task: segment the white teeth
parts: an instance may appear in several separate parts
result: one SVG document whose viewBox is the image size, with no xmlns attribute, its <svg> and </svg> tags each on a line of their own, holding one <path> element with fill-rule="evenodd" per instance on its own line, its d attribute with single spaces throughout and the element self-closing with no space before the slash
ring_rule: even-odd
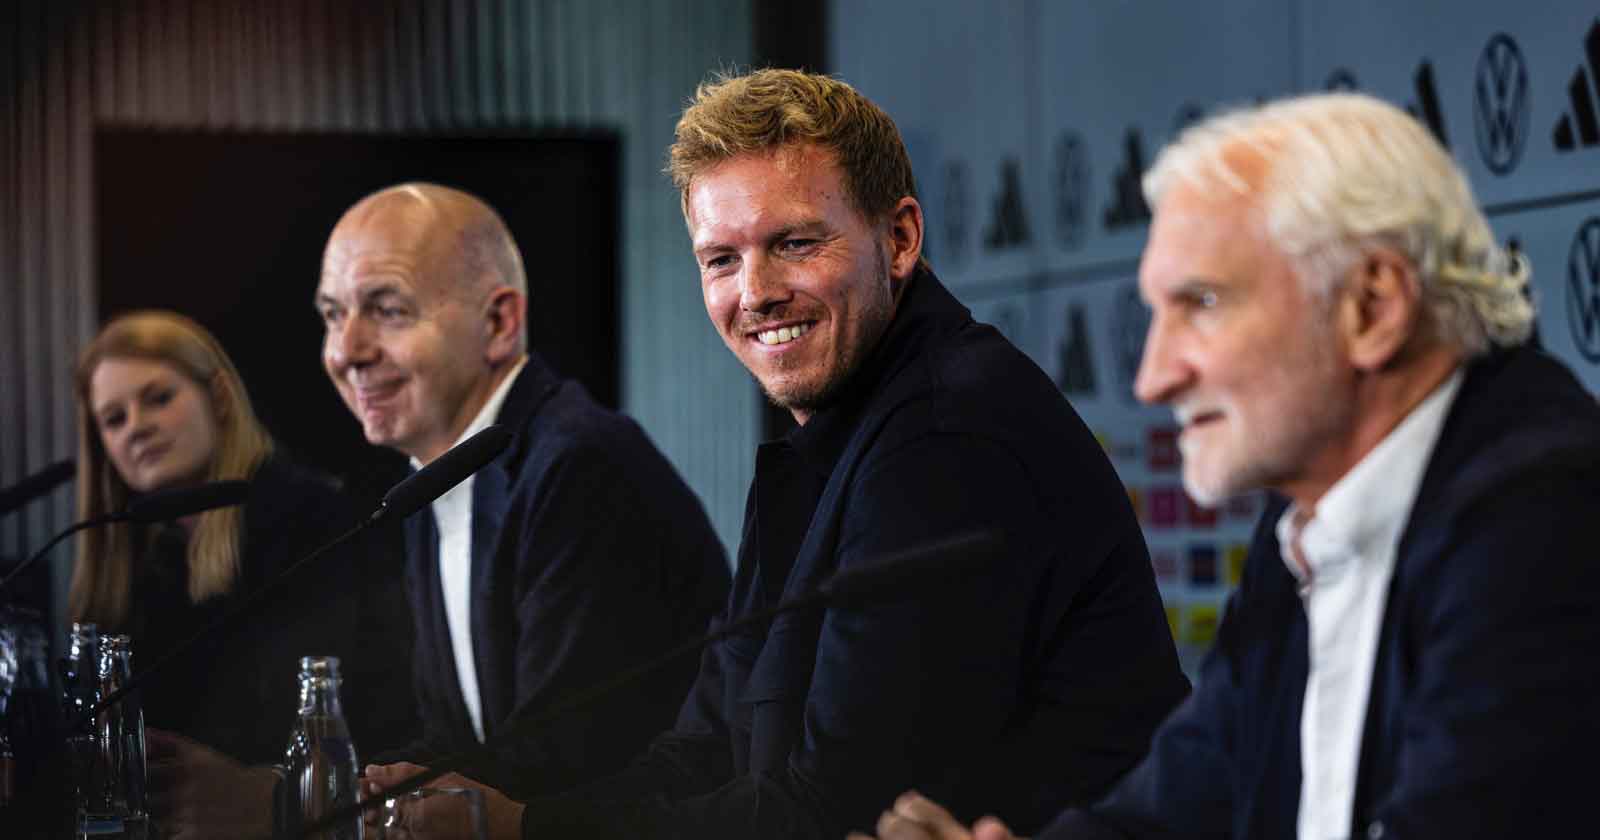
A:
<svg viewBox="0 0 1600 840">
<path fill-rule="evenodd" d="M 790 327 L 783 327 L 773 330 L 761 331 L 757 336 L 759 341 L 765 345 L 775 345 L 789 342 L 805 334 L 810 329 L 805 323 Z"/>
</svg>

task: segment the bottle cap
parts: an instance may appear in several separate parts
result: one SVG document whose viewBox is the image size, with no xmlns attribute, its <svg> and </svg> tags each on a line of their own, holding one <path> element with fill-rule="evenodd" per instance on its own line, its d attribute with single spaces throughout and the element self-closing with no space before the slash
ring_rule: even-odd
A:
<svg viewBox="0 0 1600 840">
<path fill-rule="evenodd" d="M 339 675 L 339 658 L 331 656 L 305 656 L 300 659 L 300 671 L 302 676 L 325 677 L 337 679 Z"/>
</svg>

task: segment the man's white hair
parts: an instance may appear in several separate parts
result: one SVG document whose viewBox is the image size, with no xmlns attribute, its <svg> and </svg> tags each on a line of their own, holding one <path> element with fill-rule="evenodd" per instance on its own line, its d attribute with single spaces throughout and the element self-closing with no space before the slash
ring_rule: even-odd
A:
<svg viewBox="0 0 1600 840">
<path fill-rule="evenodd" d="M 1531 271 L 1525 258 L 1499 248 L 1461 170 L 1425 127 L 1400 109 L 1362 93 L 1324 93 L 1307 95 L 1225 113 L 1194 124 L 1162 152 L 1143 179 L 1144 193 L 1153 207 L 1178 179 L 1202 192 L 1254 195 L 1268 239 L 1293 260 L 1311 291 L 1325 298 L 1371 248 L 1385 245 L 1407 256 L 1417 267 L 1424 300 L 1437 336 L 1472 356 L 1527 340 L 1535 314 L 1526 292 Z M 1265 176 L 1252 184 L 1234 167 L 1241 153 L 1256 152 L 1266 163 Z"/>
</svg>

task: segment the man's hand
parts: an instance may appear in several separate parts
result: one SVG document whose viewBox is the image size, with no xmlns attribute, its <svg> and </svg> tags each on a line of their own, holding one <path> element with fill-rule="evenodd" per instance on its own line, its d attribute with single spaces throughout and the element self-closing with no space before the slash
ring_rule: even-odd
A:
<svg viewBox="0 0 1600 840">
<path fill-rule="evenodd" d="M 1017 840 L 1007 827 L 996 818 L 986 817 L 978 821 L 969 832 L 950 814 L 940 806 L 912 791 L 899 796 L 889 811 L 883 813 L 877 823 L 876 830 L 881 840 Z M 873 840 L 867 835 L 852 833 L 848 840 Z"/>
<path fill-rule="evenodd" d="M 406 833 L 393 832 L 398 836 L 416 838 L 420 840 L 475 840 L 466 833 L 469 822 L 461 810 L 465 805 L 458 799 L 425 796 L 402 799 L 398 804 L 397 821 L 401 824 L 390 828 L 401 829 Z M 520 840 L 523 804 L 512 801 L 497 790 L 456 773 L 448 773 L 425 785 L 425 789 L 454 788 L 476 789 L 482 794 L 490 840 Z M 389 765 L 368 765 L 365 771 L 364 795 L 371 796 L 428 769 L 418 765 L 403 762 Z M 380 809 L 367 811 L 368 824 L 373 825 L 383 817 Z"/>
<path fill-rule="evenodd" d="M 273 790 L 278 776 L 270 769 L 248 767 L 208 747 L 176 734 L 151 728 L 146 730 L 149 797 L 152 815 L 168 837 L 178 840 L 211 837 L 245 837 L 269 835 L 272 829 Z"/>
</svg>

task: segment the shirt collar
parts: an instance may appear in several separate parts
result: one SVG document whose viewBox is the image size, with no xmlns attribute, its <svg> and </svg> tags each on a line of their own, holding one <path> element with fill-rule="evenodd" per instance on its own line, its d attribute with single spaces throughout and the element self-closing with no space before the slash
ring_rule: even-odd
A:
<svg viewBox="0 0 1600 840">
<path fill-rule="evenodd" d="M 498 415 L 513 385 L 530 358 L 525 353 L 514 365 L 507 376 L 499 384 L 460 437 L 452 444 L 452 448 L 478 432 L 488 427 Z M 422 463 L 413 456 L 409 461 L 413 469 L 421 469 Z"/>
<path fill-rule="evenodd" d="M 1308 514 L 1293 502 L 1277 521 L 1276 532 L 1284 563 L 1303 585 L 1304 573 L 1292 557 L 1292 546 L 1297 538 L 1313 575 L 1331 558 L 1371 559 L 1386 547 L 1396 544 L 1416 498 L 1427 463 L 1465 375 L 1459 367 L 1328 490 Z"/>
</svg>

